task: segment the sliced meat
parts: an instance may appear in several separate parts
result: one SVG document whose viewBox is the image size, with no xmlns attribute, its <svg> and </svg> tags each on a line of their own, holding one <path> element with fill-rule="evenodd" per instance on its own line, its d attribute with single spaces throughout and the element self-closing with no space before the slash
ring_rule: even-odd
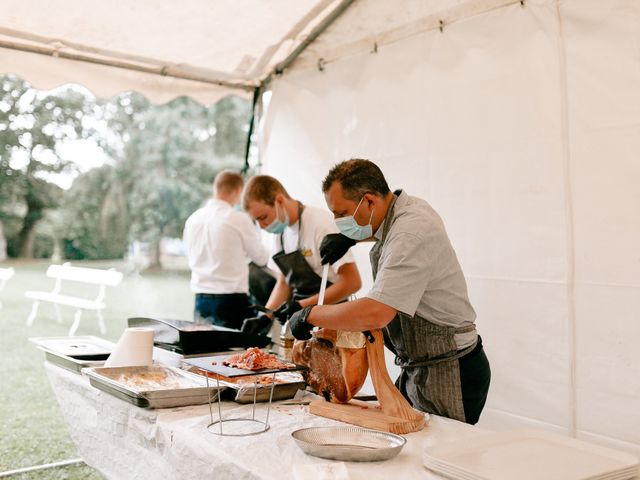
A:
<svg viewBox="0 0 640 480">
<path fill-rule="evenodd" d="M 303 372 L 304 379 L 316 392 L 324 396 L 326 400 L 336 403 L 346 403 L 358 392 L 364 383 L 368 372 L 366 348 L 355 349 L 351 348 L 334 347 L 338 333 L 334 330 L 322 329 L 314 333 L 312 339 L 305 341 L 296 341 L 293 346 L 292 359 L 295 363 L 306 366 L 310 369 Z"/>
<path fill-rule="evenodd" d="M 290 368 L 294 366 L 293 364 L 282 362 L 274 355 L 265 353 L 257 347 L 251 347 L 244 352 L 232 356 L 223 361 L 223 365 L 248 370 L 273 369 L 279 369 Z"/>
</svg>

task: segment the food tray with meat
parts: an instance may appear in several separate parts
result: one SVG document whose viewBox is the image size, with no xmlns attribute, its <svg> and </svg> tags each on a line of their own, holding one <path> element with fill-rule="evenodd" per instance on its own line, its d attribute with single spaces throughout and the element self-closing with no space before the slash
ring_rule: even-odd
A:
<svg viewBox="0 0 640 480">
<path fill-rule="evenodd" d="M 306 387 L 306 383 L 299 372 L 280 372 L 275 375 L 275 383 L 272 398 L 271 395 L 271 387 L 274 381 L 273 375 L 250 375 L 230 378 L 191 367 L 197 370 L 200 375 L 206 375 L 217 380 L 221 386 L 227 387 L 225 391 L 221 395 L 223 399 L 229 399 L 241 404 L 257 402 L 262 402 L 269 401 L 270 397 L 273 401 L 293 398 L 297 391 Z M 209 383 L 216 385 L 215 381 Z"/>
<path fill-rule="evenodd" d="M 216 374 L 222 377 L 231 378 L 252 375 L 260 375 L 304 370 L 308 367 L 287 362 L 284 362 L 272 354 L 268 354 L 256 347 L 252 347 L 243 352 L 233 355 L 223 355 L 184 359 L 185 364 L 194 366 L 204 371 Z"/>
<path fill-rule="evenodd" d="M 144 367 L 86 368 L 82 373 L 88 376 L 91 384 L 97 388 L 137 406 L 145 408 L 164 408 L 204 404 L 208 402 L 210 394 L 215 397 L 216 388 L 207 389 L 205 380 L 200 376 L 173 367 L 152 366 Z M 225 387 L 221 386 L 221 392 Z"/>
</svg>

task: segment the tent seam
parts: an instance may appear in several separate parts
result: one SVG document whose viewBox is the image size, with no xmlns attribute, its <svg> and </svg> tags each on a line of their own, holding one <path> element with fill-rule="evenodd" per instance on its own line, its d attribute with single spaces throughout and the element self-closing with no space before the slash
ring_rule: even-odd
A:
<svg viewBox="0 0 640 480">
<path fill-rule="evenodd" d="M 576 336 L 577 325 L 575 307 L 575 243 L 571 157 L 571 149 L 569 127 L 568 96 L 566 51 L 564 40 L 563 25 L 560 6 L 560 0 L 555 0 L 558 32 L 558 70 L 559 75 L 562 155 L 564 183 L 564 203 L 566 226 L 567 274 L 567 313 L 569 368 L 569 435 L 575 438 L 577 434 L 577 392 L 576 369 L 577 365 Z"/>
</svg>

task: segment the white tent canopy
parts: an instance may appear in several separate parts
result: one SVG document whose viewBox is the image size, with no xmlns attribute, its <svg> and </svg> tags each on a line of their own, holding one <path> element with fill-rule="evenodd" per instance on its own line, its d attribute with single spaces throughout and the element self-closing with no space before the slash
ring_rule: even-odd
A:
<svg viewBox="0 0 640 480">
<path fill-rule="evenodd" d="M 350 2 L 334 0 L 215 0 L 192 0 L 178 4 L 145 0 L 118 0 L 106 2 L 97 0 L 29 1 L 8 0 L 3 3 L 0 15 L 0 53 L 2 73 L 15 73 L 41 89 L 49 89 L 65 83 L 81 83 L 103 99 L 126 90 L 137 90 L 155 102 L 165 102 L 178 95 L 188 95 L 204 103 L 211 103 L 228 94 L 248 95 L 301 45 L 335 15 L 339 14 Z"/>
<path fill-rule="evenodd" d="M 378 162 L 392 186 L 427 199 L 442 215 L 465 272 L 493 373 L 492 390 L 481 423 L 490 428 L 531 424 L 566 432 L 640 453 L 640 155 L 640 3 L 636 0 L 407 0 L 402 2 L 359 0 L 337 15 L 348 2 L 275 1 L 193 2 L 161 8 L 151 2 L 20 2 L 9 0 L 0 16 L 0 39 L 25 42 L 37 34 L 41 46 L 54 39 L 83 52 L 93 48 L 156 60 L 170 71 L 205 72 L 214 83 L 174 78 L 15 50 L 0 49 L 3 73 L 17 73 L 42 89 L 64 82 L 80 82 L 102 96 L 133 88 L 161 102 L 183 93 L 208 102 L 233 90 L 248 92 L 266 79 L 320 27 L 331 23 L 281 76 L 271 77 L 272 99 L 258 129 L 263 169 L 281 179 L 292 195 L 310 204 L 324 205 L 319 182 L 333 163 L 349 157 L 366 157 Z M 357 255 L 363 278 L 367 278 L 366 247 L 358 245 Z"/>
</svg>

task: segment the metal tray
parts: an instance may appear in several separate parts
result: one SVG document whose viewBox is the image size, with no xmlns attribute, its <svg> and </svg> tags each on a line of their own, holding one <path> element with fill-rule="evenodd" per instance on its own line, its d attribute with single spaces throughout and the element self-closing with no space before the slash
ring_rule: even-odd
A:
<svg viewBox="0 0 640 480">
<path fill-rule="evenodd" d="M 38 349 L 44 351 L 46 360 L 50 362 L 78 374 L 83 368 L 92 367 L 98 367 L 103 365 L 115 346 L 115 344 L 101 338 L 92 336 L 79 336 L 77 337 L 37 337 L 28 339 L 33 343 L 36 344 Z"/>
<path fill-rule="evenodd" d="M 281 381 L 276 383 L 273 390 L 273 395 L 271 398 L 271 383 L 263 384 L 258 384 L 257 389 L 254 382 L 239 383 L 238 381 L 245 377 L 236 377 L 235 381 L 229 381 L 233 379 L 222 377 L 218 379 L 220 385 L 227 387 L 221 395 L 222 399 L 228 399 L 243 404 L 257 402 L 273 401 L 293 398 L 298 390 L 305 389 L 306 383 L 302 377 L 298 372 L 282 372 L 276 374 L 276 378 Z M 205 375 L 208 373 L 195 367 L 190 367 L 194 373 L 201 375 Z M 209 385 L 216 385 L 216 378 L 210 379 L 214 374 L 208 374 L 210 378 Z M 269 378 L 273 376 L 261 375 Z"/>
<path fill-rule="evenodd" d="M 356 427 L 316 427 L 300 429 L 292 432 L 292 436 L 300 448 L 307 454 L 318 457 L 335 460 L 362 462 L 387 460 L 397 455 L 406 443 L 406 438 L 394 434 Z"/>
<path fill-rule="evenodd" d="M 140 407 L 147 408 L 167 408 L 208 403 L 210 394 L 215 399 L 217 390 L 215 386 L 208 389 L 202 377 L 173 367 L 152 366 L 148 367 L 87 368 L 82 372 L 89 377 L 91 385 L 121 399 Z M 169 375 L 185 384 L 184 388 L 163 388 L 153 389 L 137 388 L 117 380 L 124 374 L 142 374 L 140 373 L 161 374 Z M 220 391 L 225 388 L 221 386 Z"/>
<path fill-rule="evenodd" d="M 194 366 L 202 370 L 216 374 L 223 377 L 232 378 L 251 375 L 262 375 L 283 372 L 288 372 L 306 370 L 308 367 L 301 365 L 294 364 L 290 367 L 278 369 L 246 370 L 223 365 L 223 362 L 232 355 L 219 355 L 213 356 L 185 359 L 183 363 Z"/>
<path fill-rule="evenodd" d="M 89 360 L 79 359 L 69 356 L 61 354 L 57 352 L 51 351 L 39 346 L 38 348 L 45 353 L 45 359 L 51 363 L 58 365 L 66 369 L 79 374 L 83 368 L 94 367 L 99 367 L 103 366 L 109 354 L 105 354 L 103 360 Z"/>
<path fill-rule="evenodd" d="M 35 337 L 29 338 L 29 341 L 49 351 L 74 358 L 86 360 L 105 360 L 104 355 L 108 356 L 113 350 L 115 346 L 114 343 L 95 336 L 66 336 L 62 337 Z"/>
</svg>

